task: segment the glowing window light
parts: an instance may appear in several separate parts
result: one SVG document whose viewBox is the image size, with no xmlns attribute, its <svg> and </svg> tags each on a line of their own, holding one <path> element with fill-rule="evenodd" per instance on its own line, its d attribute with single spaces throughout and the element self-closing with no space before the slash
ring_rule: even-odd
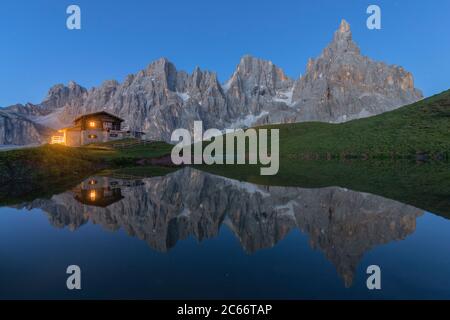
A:
<svg viewBox="0 0 450 320">
<path fill-rule="evenodd" d="M 94 190 L 90 191 L 89 196 L 89 197 L 91 201 L 95 201 L 96 199 L 96 192 L 97 191 Z"/>
<path fill-rule="evenodd" d="M 91 128 L 95 128 L 96 124 L 95 121 L 91 121 L 90 120 L 89 125 Z"/>
</svg>

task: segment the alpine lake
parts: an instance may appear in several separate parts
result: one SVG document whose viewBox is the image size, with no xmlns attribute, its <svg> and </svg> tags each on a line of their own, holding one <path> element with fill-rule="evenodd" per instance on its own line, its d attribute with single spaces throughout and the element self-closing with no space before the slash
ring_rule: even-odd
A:
<svg viewBox="0 0 450 320">
<path fill-rule="evenodd" d="M 65 185 L 53 186 L 51 181 L 46 182 L 46 188 L 32 192 L 24 192 L 28 186 L 17 184 L 3 186 L 0 213 L 0 299 L 221 299 L 450 299 L 450 168 L 447 162 L 341 160 L 325 161 L 282 162 L 277 176 L 260 176 L 258 169 L 247 165 L 169 168 L 149 167 L 127 168 L 111 172 L 100 172 Z M 66 269 L 71 265 L 79 266 L 81 273 L 81 290 L 68 290 Z M 368 266 L 377 265 L 380 271 L 381 289 L 370 290 L 367 285 Z"/>
</svg>

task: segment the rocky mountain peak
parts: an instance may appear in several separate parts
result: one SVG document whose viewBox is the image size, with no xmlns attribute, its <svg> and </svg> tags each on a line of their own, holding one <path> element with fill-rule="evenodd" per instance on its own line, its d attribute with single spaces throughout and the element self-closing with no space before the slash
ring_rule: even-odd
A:
<svg viewBox="0 0 450 320">
<path fill-rule="evenodd" d="M 344 19 L 342 19 L 339 28 L 339 33 L 344 34 L 350 34 L 351 36 L 351 32 L 349 23 Z"/>
<path fill-rule="evenodd" d="M 214 72 L 209 71 L 205 70 L 203 71 L 198 67 L 196 67 L 193 72 L 188 78 L 187 82 L 187 89 L 185 90 L 195 90 L 199 89 L 201 90 L 205 90 L 210 87 L 219 88 L 220 88 L 220 85 L 218 81 L 217 74 Z"/>
<path fill-rule="evenodd" d="M 347 21 L 343 19 L 338 29 L 334 34 L 333 40 L 324 51 L 323 54 L 329 56 L 333 55 L 354 54 L 360 55 L 360 51 L 359 47 L 353 42 L 352 37 L 352 33 L 349 25 Z"/>
<path fill-rule="evenodd" d="M 150 77 L 150 80 L 154 82 L 159 82 L 158 84 L 166 89 L 173 90 L 171 91 L 176 91 L 176 84 L 177 72 L 176 68 L 173 63 L 171 63 L 167 58 L 163 57 L 155 61 L 150 64 L 147 68 L 142 74 L 142 76 Z"/>
<path fill-rule="evenodd" d="M 87 92 L 85 88 L 73 81 L 70 81 L 66 87 L 64 84 L 57 84 L 53 86 L 49 89 L 48 93 L 41 105 L 46 109 L 53 110 L 63 107 L 67 105 L 74 105 L 79 103 L 83 99 Z"/>
<path fill-rule="evenodd" d="M 71 90 L 74 90 L 79 87 L 82 87 L 78 85 L 75 81 L 71 80 L 71 82 L 70 80 L 67 87 Z"/>
<path fill-rule="evenodd" d="M 240 96 L 245 93 L 263 95 L 268 94 L 271 96 L 275 96 L 278 89 L 286 88 L 292 85 L 292 80 L 288 77 L 286 75 L 283 70 L 272 63 L 271 61 L 259 59 L 249 55 L 245 55 L 241 59 L 235 71 L 230 79 L 224 87 L 236 96 Z"/>
<path fill-rule="evenodd" d="M 130 75 L 121 83 L 111 80 L 89 91 L 72 81 L 65 85 L 59 84 L 52 87 L 44 101 L 37 105 L 9 107 L 5 112 L 20 114 L 34 122 L 45 125 L 60 123 L 59 127 L 70 124 L 78 115 L 103 110 L 116 114 L 125 120 L 124 126 L 134 130 L 147 132 L 150 139 L 169 141 L 172 131 L 176 128 L 191 128 L 195 120 L 202 120 L 205 128 L 226 128 L 245 127 L 262 124 L 309 121 L 341 122 L 377 114 L 417 101 L 423 96 L 414 86 L 413 76 L 402 68 L 373 61 L 361 55 L 358 46 L 353 42 L 350 25 L 343 19 L 331 41 L 318 58 L 308 60 L 306 73 L 295 82 L 288 77 L 281 68 L 270 61 L 246 55 L 241 58 L 232 76 L 224 85 L 220 86 L 216 73 L 195 68 L 191 74 L 176 69 L 175 65 L 163 57 L 149 64 L 145 69 Z M 5 141 L 15 141 L 5 137 Z M 51 117 L 44 118 L 51 113 Z"/>
<path fill-rule="evenodd" d="M 172 73 L 176 72 L 176 69 L 173 63 L 168 60 L 167 58 L 163 57 L 162 57 L 158 59 L 149 64 L 146 70 L 145 70 L 146 75 L 151 76 L 155 76 L 163 74 L 166 76 L 168 76 Z"/>
<path fill-rule="evenodd" d="M 296 82 L 293 93 L 293 98 L 300 113 L 296 116 L 296 121 L 303 121 L 314 120 L 334 122 L 341 122 L 377 114 L 414 102 L 422 98 L 421 92 L 414 88 L 414 83 L 411 74 L 398 66 L 389 66 L 384 63 L 374 61 L 360 54 L 360 48 L 353 42 L 350 25 L 343 19 L 331 42 L 318 58 L 308 61 L 306 75 Z"/>
<path fill-rule="evenodd" d="M 147 68 L 149 71 L 154 70 L 162 70 L 166 68 L 166 66 L 172 63 L 165 57 L 161 57 L 156 60 L 152 61 L 148 66 Z"/>
</svg>

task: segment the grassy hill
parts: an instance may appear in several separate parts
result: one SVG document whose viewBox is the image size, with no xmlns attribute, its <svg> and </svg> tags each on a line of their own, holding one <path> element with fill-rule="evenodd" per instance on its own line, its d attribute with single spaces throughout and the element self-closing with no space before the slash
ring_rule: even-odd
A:
<svg viewBox="0 0 450 320">
<path fill-rule="evenodd" d="M 37 195 L 41 196 L 52 195 L 55 190 L 65 190 L 92 174 L 104 169 L 115 169 L 135 165 L 137 161 L 160 158 L 169 154 L 172 146 L 163 142 L 155 142 L 151 144 L 130 146 L 126 148 L 117 148 L 108 143 L 75 148 L 58 145 L 44 145 L 39 147 L 29 148 L 0 152 L 0 203 L 9 203 L 19 200 L 23 201 L 28 198 L 32 199 Z"/>
<path fill-rule="evenodd" d="M 450 151 L 450 90 L 404 107 L 372 117 L 355 120 L 340 124 L 332 124 L 316 122 L 270 125 L 259 128 L 280 128 L 280 157 L 300 158 L 331 157 L 363 157 L 376 158 L 409 157 L 418 153 L 423 153 L 440 158 L 447 157 Z"/>
<path fill-rule="evenodd" d="M 450 166 L 448 162 L 450 150 L 450 90 L 418 102 L 381 115 L 340 124 L 331 124 L 315 122 L 271 125 L 258 128 L 276 128 L 280 130 L 280 169 L 276 176 L 261 176 L 258 165 L 230 165 L 196 166 L 200 169 L 231 178 L 263 185 L 282 186 L 294 186 L 308 188 L 339 186 L 358 191 L 372 193 L 403 202 L 446 217 L 450 219 Z M 441 160 L 447 161 L 416 161 L 417 153 Z M 369 161 L 355 160 L 368 159 Z"/>
<path fill-rule="evenodd" d="M 169 154 L 172 146 L 163 142 L 152 142 L 154 143 L 143 145 L 135 145 L 125 148 L 117 148 L 108 143 L 93 145 L 89 145 L 77 148 L 58 145 L 44 145 L 39 147 L 29 148 L 0 152 L 0 182 L 3 183 L 10 181 L 35 180 L 49 178 L 62 178 L 73 175 L 82 175 L 86 173 L 91 173 L 104 167 L 132 165 L 137 161 L 141 159 L 156 158 Z"/>
<path fill-rule="evenodd" d="M 354 160 L 319 160 L 299 161 L 288 159 L 281 159 L 279 172 L 274 176 L 260 176 L 259 166 L 245 165 L 208 165 L 197 166 L 198 169 L 237 180 L 268 186 L 282 186 L 308 188 L 319 188 L 337 186 L 361 192 L 371 193 L 402 202 L 442 216 L 450 220 L 450 166 L 448 162 L 419 162 L 408 160 L 374 160 L 370 161 Z"/>
<path fill-rule="evenodd" d="M 437 166 L 400 167 L 396 164 L 382 163 L 377 164 L 365 161 L 349 166 L 337 164 L 333 161 L 302 161 L 307 159 L 352 158 L 374 159 L 399 158 L 416 158 L 417 153 L 429 155 L 433 158 L 448 160 L 450 149 L 450 90 L 410 105 L 373 117 L 356 120 L 341 124 L 329 124 L 316 122 L 272 125 L 259 128 L 280 128 L 280 172 L 275 176 L 260 177 L 258 166 L 242 165 L 204 166 L 204 169 L 223 175 L 262 184 L 313 187 L 337 185 L 360 191 L 369 192 L 391 198 L 450 217 L 448 198 L 450 191 L 450 169 L 447 161 Z M 64 186 L 102 169 L 112 169 L 130 166 L 143 159 L 155 159 L 170 154 L 172 146 L 163 142 L 156 142 L 149 145 L 137 145 L 125 148 L 118 148 L 109 143 L 73 148 L 56 145 L 46 145 L 41 147 L 0 152 L 0 198 L 20 197 L 41 189 L 50 192 L 53 187 Z M 153 165 L 142 160 L 140 165 Z"/>
</svg>

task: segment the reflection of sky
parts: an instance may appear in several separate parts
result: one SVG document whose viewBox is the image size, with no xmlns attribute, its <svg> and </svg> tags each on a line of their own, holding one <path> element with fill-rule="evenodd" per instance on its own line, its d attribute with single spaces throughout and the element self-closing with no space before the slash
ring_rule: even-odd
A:
<svg viewBox="0 0 450 320">
<path fill-rule="evenodd" d="M 450 221 L 439 216 L 430 213 L 426 213 L 416 219 L 416 230 L 413 234 L 408 236 L 404 241 L 393 242 L 386 245 L 375 248 L 366 255 L 361 264 L 375 264 L 380 263 L 383 275 L 384 288 L 391 290 L 393 296 L 398 293 L 407 292 L 406 298 L 415 298 L 419 297 L 428 298 L 442 297 L 450 298 Z M 424 290 L 424 288 L 429 288 L 429 290 Z"/>
<path fill-rule="evenodd" d="M 150 249 L 144 241 L 128 236 L 121 230 L 117 232 L 106 231 L 99 226 L 89 223 L 73 232 L 52 227 L 43 211 L 35 209 L 30 212 L 8 208 L 0 208 L 0 297 L 22 297 L 24 292 L 31 297 L 107 297 L 214 298 L 224 297 L 265 298 L 417 298 L 421 297 L 450 298 L 450 251 L 450 222 L 442 218 L 428 213 L 417 219 L 417 230 L 405 239 L 377 247 L 366 253 L 359 265 L 353 287 L 345 289 L 333 266 L 319 250 L 311 250 L 308 237 L 296 229 L 272 248 L 260 250 L 251 255 L 244 252 L 238 240 L 226 226 L 222 226 L 218 236 L 198 243 L 194 238 L 181 241 L 167 253 L 159 253 Z M 82 270 L 83 291 L 79 292 L 69 292 L 64 288 L 66 278 L 65 269 L 69 264 L 79 264 Z M 365 270 L 371 264 L 380 265 L 382 273 L 382 290 L 378 292 L 368 291 L 365 286 L 366 277 Z"/>
</svg>

